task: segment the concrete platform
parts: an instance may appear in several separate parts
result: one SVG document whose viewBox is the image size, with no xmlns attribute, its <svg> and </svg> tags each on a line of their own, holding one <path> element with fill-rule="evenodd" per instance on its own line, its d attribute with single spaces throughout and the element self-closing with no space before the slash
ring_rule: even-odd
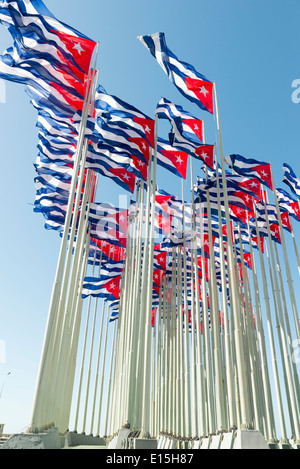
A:
<svg viewBox="0 0 300 469">
<path fill-rule="evenodd" d="M 61 438 L 57 429 L 53 428 L 43 433 L 35 434 L 24 434 L 26 433 L 16 434 L 12 435 L 4 444 L 0 446 L 0 450 L 11 449 L 39 449 L 43 450 L 56 449 L 54 450 L 61 449 L 64 445 L 64 439 Z"/>
<path fill-rule="evenodd" d="M 68 432 L 65 438 L 65 447 L 91 446 L 98 447 L 107 447 L 105 438 L 95 437 L 91 435 L 87 435 L 80 433 L 72 432 Z"/>
</svg>

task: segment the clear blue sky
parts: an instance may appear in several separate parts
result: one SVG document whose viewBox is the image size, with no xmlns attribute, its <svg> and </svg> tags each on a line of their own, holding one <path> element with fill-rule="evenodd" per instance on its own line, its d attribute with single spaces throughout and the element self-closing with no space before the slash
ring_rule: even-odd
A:
<svg viewBox="0 0 300 469">
<path fill-rule="evenodd" d="M 148 2 L 141 0 L 86 0 L 45 0 L 46 5 L 56 17 L 100 42 L 99 58 L 100 82 L 109 93 L 116 95 L 153 117 L 158 100 L 164 97 L 204 119 L 208 144 L 216 141 L 215 124 L 212 117 L 184 99 L 171 83 L 154 59 L 136 37 L 157 32 L 165 32 L 168 46 L 180 59 L 189 63 L 217 84 L 224 149 L 226 154 L 235 153 L 265 161 L 271 161 L 276 185 L 282 187 L 282 162 L 288 162 L 300 178 L 300 105 L 292 102 L 292 81 L 300 77 L 299 58 L 300 32 L 299 28 L 300 6 L 298 0 L 274 1 L 205 0 L 155 0 Z M 35 385 L 60 243 L 58 234 L 45 231 L 43 217 L 31 211 L 35 196 L 33 164 L 37 155 L 36 111 L 32 107 L 22 85 L 6 83 L 6 103 L 0 103 L 1 175 L 0 286 L 0 339 L 6 347 L 5 363 L 0 363 L 0 388 L 7 373 L 11 372 L 5 383 L 0 403 L 0 423 L 6 423 L 6 432 L 19 432 L 29 425 Z M 96 201 L 117 203 L 121 189 L 101 177 Z M 174 194 L 181 192 L 181 181 L 160 168 L 157 185 Z M 6 49 L 12 42 L 6 29 L 0 28 L 0 51 Z M 299 277 L 295 268 L 294 287 L 298 291 Z M 300 228 L 294 223 L 296 236 L 299 240 Z M 291 257 L 293 253 L 291 239 L 287 236 Z M 187 181 L 186 190 L 190 187 Z"/>
</svg>

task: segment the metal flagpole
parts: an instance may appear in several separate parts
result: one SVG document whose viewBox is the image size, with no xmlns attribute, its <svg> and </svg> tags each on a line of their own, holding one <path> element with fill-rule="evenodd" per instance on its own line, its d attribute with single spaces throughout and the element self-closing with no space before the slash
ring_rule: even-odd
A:
<svg viewBox="0 0 300 469">
<path fill-rule="evenodd" d="M 44 403 L 47 401 L 48 389 L 49 368 L 53 359 L 53 345 L 56 333 L 55 324 L 58 321 L 57 314 L 58 301 L 61 293 L 61 284 L 63 277 L 69 234 L 69 230 L 72 214 L 74 196 L 76 188 L 78 171 L 81 160 L 81 154 L 83 146 L 85 128 L 88 114 L 88 110 L 90 99 L 90 95 L 92 87 L 87 86 L 83 109 L 82 118 L 78 135 L 78 143 L 77 150 L 74 157 L 73 172 L 73 176 L 71 184 L 67 211 L 66 213 L 64 229 L 55 277 L 49 309 L 46 329 L 42 351 L 41 358 L 36 387 L 32 413 L 31 424 L 28 431 L 33 431 L 37 428 L 42 429 L 44 425 L 52 423 L 43 420 L 45 415 L 45 407 Z M 88 85 L 91 80 L 91 64 L 88 75 Z M 97 43 L 95 63 L 98 55 L 98 45 Z"/>
<path fill-rule="evenodd" d="M 110 315 L 109 313 L 110 311 L 108 307 L 106 322 L 106 328 L 105 332 L 103 349 L 102 360 L 102 364 L 101 381 L 100 385 L 99 404 L 98 420 L 97 429 L 97 433 L 99 436 L 100 432 L 101 419 L 103 404 L 103 389 L 105 373 L 106 357 L 107 346 L 108 330 Z M 91 434 L 92 432 L 92 428 L 93 420 L 92 418 L 91 429 Z M 95 399 L 97 395 L 95 388 Z M 100 356 L 100 348 L 99 350 L 99 358 Z M 94 415 L 94 412 L 91 414 Z"/>
<path fill-rule="evenodd" d="M 298 250 L 295 237 L 294 230 L 292 225 L 292 221 L 290 220 L 291 229 L 291 233 L 293 241 L 295 253 L 297 262 L 299 275 L 300 275 L 300 262 Z"/>
<path fill-rule="evenodd" d="M 228 270 L 229 280 L 231 283 L 232 292 L 233 292 L 231 305 L 235 327 L 234 333 L 234 337 L 236 349 L 237 369 L 239 378 L 238 382 L 242 421 L 241 424 L 241 429 L 251 429 L 249 402 L 249 396 L 248 392 L 245 366 L 245 361 L 242 334 L 240 328 L 240 308 L 238 300 L 238 294 L 235 281 L 234 268 L 233 251 L 231 238 L 229 235 L 227 244 L 228 262 Z M 227 184 L 226 178 L 222 139 L 217 95 L 215 82 L 214 84 L 216 110 L 216 118 L 219 141 L 219 147 L 221 159 L 222 176 L 222 180 L 224 192 L 224 202 L 227 233 L 230 233 L 230 221 L 228 207 Z"/>
<path fill-rule="evenodd" d="M 211 223 L 211 213 L 209 193 L 207 189 L 207 203 L 208 225 L 209 249 L 211 276 L 211 282 L 212 296 L 210 299 L 210 310 L 213 344 L 214 377 L 215 389 L 215 404 L 216 414 L 217 432 L 222 432 L 226 428 L 224 411 L 225 407 L 224 389 L 222 385 L 222 374 L 220 334 L 219 313 L 219 308 L 217 294 L 215 262 L 214 249 L 212 238 Z"/>
<path fill-rule="evenodd" d="M 222 218 L 221 207 L 220 188 L 217 153 L 215 153 L 215 162 L 217 186 L 218 208 L 219 233 L 220 249 L 221 280 L 222 284 L 222 292 L 224 315 L 224 330 L 225 352 L 226 374 L 227 391 L 229 414 L 229 429 L 231 430 L 235 428 L 237 423 L 236 411 L 234 403 L 234 388 L 232 366 L 231 339 L 230 335 L 228 310 L 227 291 L 226 269 L 225 262 L 223 243 Z M 227 235 L 228 236 L 232 235 L 230 231 Z"/>
<path fill-rule="evenodd" d="M 273 242 L 274 250 L 275 250 L 276 262 L 279 280 L 284 313 L 285 322 L 287 330 L 289 347 L 290 347 L 290 353 L 292 357 L 294 352 L 292 346 L 292 341 L 293 343 L 290 322 L 288 312 L 286 301 L 284 288 L 279 257 L 276 242 Z M 297 392 L 298 407 L 300 405 L 300 390 L 299 379 L 297 370 L 297 366 L 294 360 L 292 358 L 292 362 L 294 377 L 295 385 Z"/>
<path fill-rule="evenodd" d="M 146 289 L 145 294 L 146 298 L 145 305 L 145 313 L 144 348 L 144 363 L 143 374 L 142 397 L 142 403 L 143 408 L 141 424 L 141 437 L 149 438 L 150 434 L 150 379 L 151 375 L 150 371 L 151 367 L 151 320 L 152 304 L 153 282 L 153 266 L 154 244 L 155 209 L 156 184 L 157 166 L 157 143 L 158 119 L 156 116 L 155 129 L 155 144 L 153 160 L 153 181 L 149 188 L 150 194 L 151 207 L 150 224 L 150 232 L 149 247 L 144 254 L 149 256 L 148 263 L 148 276 L 145 280 L 145 285 Z M 147 242 L 147 238 L 145 238 L 145 245 Z M 151 186 L 152 188 L 152 193 L 150 190 Z"/>
<path fill-rule="evenodd" d="M 272 360 L 273 370 L 277 400 L 279 415 L 280 424 L 282 433 L 282 439 L 285 440 L 287 439 L 286 432 L 286 427 L 284 418 L 281 392 L 278 371 L 274 338 L 272 323 L 271 312 L 269 301 L 267 282 L 264 264 L 263 255 L 261 248 L 260 239 L 260 235 L 258 226 L 257 221 L 257 217 L 255 205 L 253 203 L 253 209 L 255 216 L 256 231 L 259 247 L 259 254 L 261 270 L 263 281 L 263 286 L 267 319 L 267 324 L 268 328 L 270 345 Z"/>
<path fill-rule="evenodd" d="M 81 363 L 81 368 L 79 380 L 79 386 L 77 398 L 77 402 L 75 418 L 74 431 L 77 432 L 78 428 L 78 423 L 79 413 L 81 398 L 82 385 L 84 369 L 85 357 L 86 354 L 87 338 L 89 326 L 90 312 L 91 306 L 92 296 L 89 296 L 87 311 L 85 331 L 83 343 L 83 349 Z M 93 260 L 92 276 L 94 276 L 96 256 L 97 254 L 97 246 L 95 246 L 94 261 Z M 101 256 L 102 254 L 102 249 L 101 251 Z M 100 263 L 101 265 L 101 260 Z"/>
<path fill-rule="evenodd" d="M 185 437 L 190 439 L 191 435 L 191 401 L 190 378 L 190 361 L 189 338 L 189 329 L 188 310 L 187 287 L 187 267 L 186 263 L 187 249 L 186 244 L 185 221 L 185 210 L 184 193 L 183 180 L 182 184 L 183 224 L 183 257 L 184 287 L 183 291 L 184 295 L 184 353 L 185 379 Z"/>
<path fill-rule="evenodd" d="M 293 282 L 290 269 L 286 247 L 284 235 L 280 213 L 279 204 L 276 191 L 272 171 L 270 164 L 271 177 L 274 195 L 277 212 L 278 221 L 282 247 L 284 256 L 286 271 L 287 276 L 290 295 L 295 324 L 298 340 L 300 340 L 300 325 L 297 308 L 296 303 L 295 295 L 293 286 Z"/>
<path fill-rule="evenodd" d="M 254 421 L 256 422 L 256 427 L 261 430 L 260 424 L 260 414 L 261 410 L 259 406 L 259 397 L 257 377 L 257 371 L 255 365 L 255 357 L 253 344 L 251 334 L 251 321 L 253 322 L 251 315 L 252 312 L 250 306 L 250 296 L 251 292 L 248 289 L 246 278 L 247 273 L 245 265 L 243 248 L 241 235 L 240 224 L 238 224 L 239 241 L 241 261 L 242 272 L 243 282 L 243 286 L 245 301 L 245 331 L 249 353 L 250 383 L 252 393 L 254 417 Z"/>
<path fill-rule="evenodd" d="M 98 383 L 100 360 L 101 350 L 103 339 L 102 335 L 103 333 L 103 325 L 105 306 L 106 301 L 103 301 L 103 308 L 101 320 L 100 335 L 99 333 L 98 349 L 97 358 L 96 369 L 94 386 L 93 403 L 91 413 L 90 431 L 90 435 L 94 434 L 93 433 L 94 423 L 95 413 L 96 401 L 97 395 Z M 101 398 L 99 404 L 101 407 Z M 108 312 L 107 315 L 109 315 Z M 99 432 L 96 433 L 99 434 Z M 103 362 L 104 364 L 104 359 Z"/>
<path fill-rule="evenodd" d="M 296 435 L 296 440 L 300 442 L 300 433 L 299 418 L 298 413 L 295 393 L 290 362 L 288 358 L 289 357 L 285 329 L 284 320 L 281 301 L 279 293 L 279 288 L 278 281 L 275 268 L 275 262 L 273 248 L 271 240 L 271 236 L 266 204 L 266 202 L 264 199 L 264 205 L 267 225 L 269 242 L 272 266 L 274 274 L 275 290 L 276 295 L 276 299 L 278 310 L 280 330 L 278 330 L 279 338 L 281 338 L 281 342 L 283 350 L 283 364 L 285 371 L 287 379 L 288 384 L 287 388 L 286 397 L 288 401 L 291 408 L 293 417 Z M 284 444 L 288 444 L 287 438 L 281 442 Z"/>
<path fill-rule="evenodd" d="M 272 398 L 271 392 L 268 366 L 263 324 L 262 313 L 259 290 L 257 272 L 255 259 L 251 239 L 249 221 L 249 217 L 247 221 L 248 225 L 249 243 L 252 267 L 252 274 L 254 289 L 256 308 L 256 323 L 258 342 L 262 365 L 262 374 L 263 394 L 265 405 L 265 436 L 268 443 L 271 444 L 275 443 L 275 438 L 274 418 Z M 257 249 L 261 249 L 260 245 Z"/>
<path fill-rule="evenodd" d="M 109 375 L 107 396 L 107 402 L 106 415 L 104 427 L 104 438 L 108 437 L 108 429 L 109 415 L 111 415 L 111 395 L 112 375 L 114 367 L 115 351 L 115 345 L 117 333 L 116 320 L 114 323 L 113 340 L 111 348 L 111 357 L 109 370 Z"/>
</svg>

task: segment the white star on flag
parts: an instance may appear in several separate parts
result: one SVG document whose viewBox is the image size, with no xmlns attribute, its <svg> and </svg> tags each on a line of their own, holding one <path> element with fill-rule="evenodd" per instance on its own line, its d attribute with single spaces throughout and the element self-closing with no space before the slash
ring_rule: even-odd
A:
<svg viewBox="0 0 300 469">
<path fill-rule="evenodd" d="M 200 93 L 204 94 L 205 98 L 207 96 L 205 95 L 209 92 L 208 91 L 203 85 L 200 89 Z"/>
<path fill-rule="evenodd" d="M 82 48 L 80 43 L 78 43 L 72 48 L 76 50 L 77 50 L 78 54 L 81 55 L 81 52 L 84 52 L 84 49 Z"/>
<path fill-rule="evenodd" d="M 130 179 L 128 174 L 123 174 L 123 178 L 127 181 L 129 181 L 129 179 Z"/>
</svg>

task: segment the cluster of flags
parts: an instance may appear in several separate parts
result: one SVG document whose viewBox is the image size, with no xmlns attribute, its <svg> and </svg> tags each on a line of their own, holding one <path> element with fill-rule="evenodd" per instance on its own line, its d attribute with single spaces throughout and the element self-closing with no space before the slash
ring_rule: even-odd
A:
<svg viewBox="0 0 300 469">
<path fill-rule="evenodd" d="M 37 122 L 38 134 L 38 155 L 34 165 L 37 175 L 35 179 L 36 195 L 34 210 L 43 214 L 46 220 L 45 227 L 48 229 L 63 230 L 73 172 L 73 163 L 78 141 L 78 133 L 74 125 L 74 115 L 83 108 L 86 93 L 90 64 L 96 43 L 86 36 L 56 19 L 41 1 L 9 1 L 0 3 L 0 21 L 9 31 L 13 39 L 13 47 L 8 48 L 0 57 L 0 77 L 23 84 L 32 104 L 38 112 Z"/>
<path fill-rule="evenodd" d="M 267 236 L 277 243 L 282 244 L 282 228 L 293 234 L 291 218 L 300 221 L 299 200 L 300 182 L 289 165 L 284 163 L 284 181 L 295 195 L 275 186 L 270 163 L 236 154 L 229 155 L 223 160 L 228 167 L 225 172 L 217 163 L 216 146 L 205 142 L 203 120 L 163 97 L 157 104 L 153 119 L 132 105 L 107 92 L 101 84 L 93 89 L 97 73 L 92 67 L 92 60 L 97 46 L 96 42 L 55 18 L 41 0 L 0 1 L 0 21 L 11 33 L 13 45 L 0 56 L 0 77 L 24 85 L 31 103 L 37 111 L 38 153 L 34 166 L 37 174 L 35 178 L 36 194 L 34 211 L 42 214 L 46 221 L 45 228 L 64 232 L 66 214 L 76 210 L 77 221 L 84 209 L 81 204 L 87 184 L 90 191 L 88 217 L 89 236 L 87 266 L 99 267 L 98 275 L 85 275 L 81 290 L 82 299 L 89 297 L 102 298 L 111 303 L 111 321 L 115 321 L 123 310 L 129 290 L 140 298 L 129 282 L 129 275 L 141 275 L 141 292 L 144 288 L 143 279 L 146 271 L 150 279 L 146 302 L 151 311 L 151 325 L 155 326 L 158 310 L 162 300 L 170 304 L 176 298 L 178 314 L 188 317 L 189 331 L 193 330 L 191 310 L 198 300 L 201 333 L 206 312 L 210 325 L 211 311 L 216 303 L 209 293 L 204 295 L 203 284 L 215 282 L 216 288 L 230 306 L 232 296 L 228 266 L 230 262 L 228 246 L 234 246 L 235 276 L 242 286 L 246 280 L 246 271 L 253 268 L 252 247 L 264 253 L 264 241 Z M 138 37 L 156 60 L 182 95 L 210 114 L 214 114 L 214 84 L 190 65 L 178 59 L 167 47 L 164 33 Z M 157 187 L 152 171 L 161 166 L 182 179 L 187 178 L 188 164 L 194 160 L 202 162 L 204 177 L 198 177 L 192 191 L 192 201 L 186 201 Z M 108 202 L 96 203 L 96 179 L 92 179 L 92 187 L 87 183 L 91 173 L 112 179 L 119 186 L 132 194 L 129 207 L 116 207 Z M 74 166 L 75 157 L 83 141 L 86 149 L 81 185 L 76 186 L 77 206 L 71 188 L 79 176 L 78 167 Z M 157 136 L 157 119 L 169 120 L 170 132 L 167 139 Z M 149 231 L 149 221 L 158 242 L 142 235 L 143 226 Z M 274 193 L 275 205 L 268 200 L 268 189 Z M 133 240 L 133 234 L 139 232 L 140 244 Z M 222 312 L 218 311 L 221 328 L 223 324 Z M 141 197 L 145 188 L 148 201 Z M 180 287 L 174 294 L 174 284 Z"/>
<path fill-rule="evenodd" d="M 38 111 L 37 124 L 39 141 L 37 146 L 38 154 L 34 165 L 37 175 L 35 179 L 36 195 L 34 211 L 44 214 L 46 228 L 62 231 L 68 206 L 71 181 L 74 175 L 73 163 L 78 143 L 79 131 L 84 103 L 88 90 L 92 56 L 96 47 L 96 42 L 56 19 L 42 2 L 8 1 L 1 4 L 0 21 L 10 32 L 14 42 L 0 57 L 0 77 L 24 84 L 32 104 Z M 224 191 L 221 183 L 218 191 L 215 161 L 215 145 L 207 144 L 204 140 L 202 120 L 165 98 L 161 99 L 156 106 L 155 115 L 157 119 L 167 119 L 171 125 L 168 141 L 155 135 L 155 120 L 125 101 L 109 93 L 99 84 L 94 99 L 94 109 L 88 116 L 85 129 L 87 144 L 86 168 L 111 179 L 120 186 L 133 194 L 139 181 L 147 183 L 149 164 L 156 154 L 156 163 L 181 178 L 186 179 L 189 157 L 201 160 L 206 177 L 200 178 L 195 186 L 195 206 L 156 191 L 155 231 L 164 235 L 161 243 L 163 255 L 168 255 L 173 246 L 183 245 L 183 241 L 196 243 L 199 259 L 207 244 L 201 245 L 199 227 L 204 216 L 203 236 L 207 237 L 210 230 L 213 234 L 215 256 L 219 252 L 218 233 L 226 231 Z M 272 239 L 280 243 L 279 222 L 275 205 L 268 204 L 262 186 L 273 190 L 271 164 L 236 154 L 226 156 L 225 161 L 231 170 L 227 172 L 226 192 L 232 225 L 232 236 L 234 242 L 234 223 L 241 226 L 243 243 L 257 245 L 254 206 L 256 211 L 256 220 L 263 247 L 263 239 L 268 234 L 266 216 L 269 221 Z M 178 59 L 167 47 L 164 33 L 139 37 L 180 92 L 189 100 L 195 103 L 203 110 L 214 113 L 213 96 L 213 83 L 188 64 Z M 91 237 L 91 258 L 95 249 L 108 242 L 114 252 L 117 247 L 125 255 L 129 223 L 133 219 L 136 204 L 133 200 L 129 209 L 112 208 L 99 216 L 99 208 L 106 204 L 92 204 L 90 211 Z M 290 216 L 299 221 L 299 202 L 282 189 L 276 189 L 278 199 L 282 226 L 288 231 L 292 231 Z M 284 164 L 284 182 L 298 195 L 298 180 L 289 165 Z M 193 223 L 193 210 L 195 215 L 196 236 L 189 236 Z M 211 215 L 211 222 L 207 222 L 208 208 Z M 174 223 L 181 228 L 174 230 Z M 94 188 L 92 202 L 96 198 Z M 157 286 L 154 280 L 154 293 Z M 210 257 L 206 248 L 205 255 Z M 93 214 L 94 207 L 98 215 Z"/>
</svg>

